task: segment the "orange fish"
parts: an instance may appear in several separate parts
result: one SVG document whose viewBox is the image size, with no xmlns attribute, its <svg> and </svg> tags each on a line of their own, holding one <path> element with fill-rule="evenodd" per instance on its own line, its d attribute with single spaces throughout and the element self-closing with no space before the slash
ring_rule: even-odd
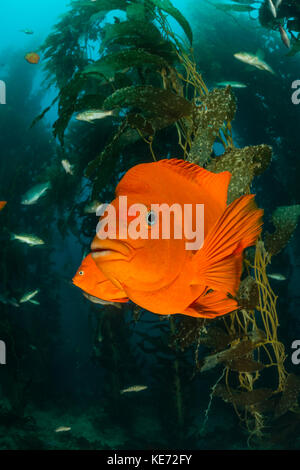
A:
<svg viewBox="0 0 300 470">
<path fill-rule="evenodd" d="M 31 53 L 26 54 L 25 58 L 27 61 L 28 62 L 32 64 L 38 64 L 40 60 L 40 56 L 36 53 L 35 52 L 31 52 Z"/>
<path fill-rule="evenodd" d="M 6 206 L 7 202 L 5 201 L 0 201 L 0 211 Z"/>
<path fill-rule="evenodd" d="M 263 210 L 258 209 L 254 201 L 254 195 L 243 196 L 227 206 L 227 195 L 231 174 L 227 172 L 216 174 L 182 160 L 172 159 L 135 166 L 126 173 L 116 188 L 116 198 L 112 203 L 117 215 L 114 228 L 109 214 L 100 218 L 100 232 L 107 225 L 107 240 L 95 237 L 91 246 L 92 254 L 99 271 L 91 270 L 85 277 L 85 281 L 80 286 L 75 276 L 75 284 L 86 291 L 97 288 L 97 297 L 110 301 L 117 298 L 128 298 L 141 307 L 157 314 L 167 315 L 179 313 L 195 317 L 214 318 L 231 312 L 239 307 L 235 297 L 239 287 L 242 268 L 244 249 L 255 244 L 261 231 Z M 169 238 L 162 235 L 162 213 L 153 211 L 153 204 L 180 205 L 189 204 L 192 209 L 193 223 L 195 227 L 196 204 L 204 205 L 204 242 L 199 249 L 186 249 L 186 243 L 191 239 L 184 234 L 180 239 L 175 234 L 175 226 Z M 147 238 L 124 237 L 124 229 L 138 220 L 140 231 L 150 231 L 157 225 L 158 234 L 155 239 L 152 235 Z M 135 216 L 122 206 L 120 198 L 127 195 L 127 208 L 134 204 L 143 204 L 148 211 L 143 218 Z M 114 286 L 113 296 L 109 290 Z M 101 283 L 97 280 L 100 275 Z M 80 269 L 84 270 L 84 263 Z"/>
<path fill-rule="evenodd" d="M 96 298 L 109 302 L 128 302 L 129 300 L 126 296 L 125 292 L 120 291 L 120 289 L 116 288 L 103 274 L 98 268 L 90 253 L 89 255 L 85 257 L 82 263 L 73 279 L 73 283 L 87 294 Z"/>
</svg>

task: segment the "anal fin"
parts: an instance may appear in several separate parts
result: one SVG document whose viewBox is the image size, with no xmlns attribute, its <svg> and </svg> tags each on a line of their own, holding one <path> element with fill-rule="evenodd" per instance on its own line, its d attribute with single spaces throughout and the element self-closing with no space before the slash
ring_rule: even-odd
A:
<svg viewBox="0 0 300 470">
<path fill-rule="evenodd" d="M 238 309 L 238 304 L 236 300 L 227 296 L 221 292 L 214 291 L 208 293 L 205 295 L 200 297 L 194 302 L 182 313 L 193 317 L 202 318 L 209 318 L 211 319 L 225 315 L 234 311 Z"/>
</svg>

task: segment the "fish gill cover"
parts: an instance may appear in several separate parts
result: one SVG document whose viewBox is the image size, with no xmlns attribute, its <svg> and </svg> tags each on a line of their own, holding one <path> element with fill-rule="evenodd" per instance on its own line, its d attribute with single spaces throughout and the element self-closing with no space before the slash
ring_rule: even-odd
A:
<svg viewBox="0 0 300 470">
<path fill-rule="evenodd" d="M 74 432 L 62 441 L 42 430 L 40 423 L 42 412 L 35 412 L 34 406 L 51 408 L 51 401 L 59 401 L 54 383 L 57 379 L 49 353 L 59 345 L 61 309 L 68 307 L 59 301 L 61 280 L 55 272 L 52 245 L 57 239 L 56 229 L 67 243 L 86 248 L 94 231 L 95 219 L 84 210 L 92 201 L 111 199 L 116 184 L 125 171 L 139 163 L 162 160 L 168 154 L 198 165 L 214 173 L 229 171 L 232 175 L 228 193 L 228 204 L 241 196 L 249 194 L 258 177 L 269 171 L 272 160 L 270 140 L 239 146 L 232 129 L 238 110 L 236 97 L 231 86 L 219 88 L 208 86 L 199 70 L 199 62 L 209 81 L 218 68 L 209 45 L 205 49 L 195 44 L 191 27 L 180 11 L 168 0 L 98 0 L 94 2 L 74 0 L 39 50 L 43 60 L 47 86 L 55 86 L 58 93 L 52 104 L 39 114 L 39 99 L 30 96 L 31 76 L 26 74 L 23 90 L 27 108 L 35 112 L 20 117 L 17 130 L 21 143 L 19 149 L 27 163 L 25 175 L 21 164 L 14 169 L 14 180 L 8 185 L 13 164 L 5 160 L 2 191 L 9 203 L 2 211 L 2 236 L 1 263 L 2 267 L 1 338 L 7 342 L 13 367 L 4 368 L 0 415 L 3 422 L 18 429 L 18 438 L 13 443 L 4 440 L 1 445 L 23 448 L 143 448 L 151 435 L 154 446 L 205 448 L 204 438 L 208 438 L 212 407 L 218 397 L 233 408 L 244 434 L 236 439 L 240 446 L 261 447 L 283 445 L 277 435 L 281 427 L 299 429 L 298 414 L 299 377 L 287 370 L 285 363 L 287 353 L 280 332 L 277 297 L 270 284 L 267 272 L 273 258 L 282 252 L 296 228 L 300 212 L 298 204 L 283 205 L 272 211 L 266 202 L 265 219 L 273 221 L 262 234 L 255 247 L 246 251 L 243 263 L 243 273 L 238 295 L 239 309 L 216 320 L 179 316 L 154 319 L 138 306 L 127 304 L 121 310 L 106 305 L 101 312 L 95 304 L 89 307 L 93 341 L 92 373 L 98 368 L 97 384 L 103 383 L 103 407 L 99 408 L 97 391 L 93 389 L 90 408 L 81 420 L 64 411 L 64 419 L 75 422 L 73 426 L 55 426 L 59 434 Z M 291 56 L 298 51 L 299 33 L 294 19 L 299 17 L 296 1 L 280 5 L 276 21 L 263 1 L 258 11 L 251 2 L 236 1 L 228 3 L 206 2 L 224 14 L 258 14 L 254 21 L 276 32 L 279 24 L 287 28 L 292 40 Z M 42 285 L 39 297 L 46 316 L 34 314 L 22 323 L 12 314 L 28 286 L 28 273 L 31 285 Z M 25 190 L 50 181 L 48 190 L 30 215 L 19 204 Z M 54 105 L 58 105 L 58 116 L 53 126 L 54 141 L 50 141 L 43 122 L 46 115 Z M 80 123 L 73 120 L 79 113 L 114 112 L 109 118 Z M 31 255 L 29 236 L 33 232 L 46 241 L 45 247 Z M 127 390 L 144 392 L 146 401 L 128 402 Z M 9 136 L 14 116 L 12 108 L 8 118 L 1 120 Z M 24 244 L 9 240 L 9 231 L 23 236 Z M 155 376 L 150 379 L 143 371 L 145 359 Z M 18 70 L 11 68 L 9 80 L 16 81 Z M 33 138 L 28 148 L 24 135 L 27 131 Z M 112 23 L 104 21 L 111 12 L 116 15 Z M 152 395 L 161 397 L 155 405 L 149 395 L 150 388 Z M 222 446 L 213 436 L 209 446 Z M 45 415 L 51 425 L 59 418 Z M 42 154 L 54 155 L 47 160 L 37 158 Z M 290 426 L 283 421 L 293 412 Z M 24 308 L 38 308 L 27 301 Z M 133 377 L 140 385 L 130 387 Z M 239 27 L 247 23 L 238 16 Z M 141 384 L 146 380 L 152 383 L 149 388 Z M 66 401 L 62 401 L 60 410 L 66 410 Z M 215 152 L 217 145 L 223 151 L 217 156 Z M 31 129 L 27 130 L 30 117 L 33 121 Z M 31 364 L 29 373 L 25 365 L 28 360 Z M 277 151 L 285 142 L 277 142 Z M 154 406 L 157 419 L 151 417 Z M 203 383 L 206 393 L 199 393 Z M 80 364 L 79 375 L 85 372 Z M 282 178 L 288 178 L 288 168 Z M 13 213 L 21 215 L 15 220 Z"/>
</svg>

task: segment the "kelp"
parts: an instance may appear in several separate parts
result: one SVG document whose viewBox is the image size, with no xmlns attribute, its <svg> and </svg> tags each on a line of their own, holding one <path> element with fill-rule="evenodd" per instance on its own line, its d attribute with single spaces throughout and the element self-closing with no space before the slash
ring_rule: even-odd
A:
<svg viewBox="0 0 300 470">
<path fill-rule="evenodd" d="M 252 310 L 256 309 L 259 303 L 259 290 L 255 280 L 252 276 L 248 275 L 246 278 L 241 281 L 238 294 L 238 302 L 240 307 L 248 310 Z"/>
<path fill-rule="evenodd" d="M 64 133 L 70 120 L 75 112 L 84 109 L 89 109 L 91 106 L 91 101 L 88 97 L 84 96 L 79 97 L 83 87 L 86 82 L 85 78 L 78 74 L 76 74 L 73 79 L 69 81 L 67 85 L 63 87 L 59 94 L 58 113 L 59 116 L 53 126 L 53 132 L 55 137 L 58 136 L 61 143 L 63 144 L 64 140 Z M 92 108 L 93 107 L 101 106 L 104 100 L 104 97 L 100 95 L 96 95 Z"/>
<path fill-rule="evenodd" d="M 244 373 L 251 373 L 262 370 L 265 367 L 263 363 L 258 361 L 253 360 L 251 357 L 241 357 L 243 358 L 232 359 L 225 362 L 228 367 L 233 371 L 235 371 L 239 373 L 243 372 Z"/>
<path fill-rule="evenodd" d="M 90 162 L 85 172 L 86 176 L 93 179 L 94 189 L 95 195 L 103 183 L 114 165 L 114 159 L 124 147 L 134 143 L 142 137 L 146 140 L 153 137 L 157 131 L 169 126 L 180 119 L 185 115 L 189 114 L 192 108 L 191 103 L 169 90 L 160 89 L 150 86 L 130 87 L 118 90 L 104 101 L 103 106 L 107 110 L 118 108 L 137 109 L 145 114 L 129 112 L 111 141 L 105 148 L 97 158 Z M 148 141 L 151 147 L 151 140 Z"/>
<path fill-rule="evenodd" d="M 271 161 L 272 151 L 271 147 L 266 145 L 259 145 L 257 146 L 247 147 L 240 149 L 236 148 L 228 149 L 219 157 L 213 159 L 207 166 L 208 170 L 218 173 L 226 170 L 230 172 L 232 176 L 229 187 L 228 196 L 228 203 L 230 203 L 237 198 L 250 192 L 250 188 L 254 177 L 259 175 L 266 170 Z"/>
<path fill-rule="evenodd" d="M 298 412 L 299 414 L 300 410 L 298 400 L 300 392 L 300 378 L 293 374 L 289 374 L 286 378 L 282 395 L 275 409 L 275 419 L 283 415 L 289 411 L 289 410 Z"/>
<path fill-rule="evenodd" d="M 136 130 L 128 128 L 127 120 L 120 124 L 117 132 L 106 146 L 99 156 L 90 162 L 85 170 L 85 176 L 86 176 L 93 180 L 93 196 L 96 197 L 99 190 L 100 186 L 104 184 L 107 180 L 115 165 L 115 159 L 121 150 L 128 145 L 133 143 L 140 139 L 140 136 Z"/>
<path fill-rule="evenodd" d="M 172 43 L 165 42 L 160 31 L 153 23 L 136 19 L 138 20 L 124 21 L 118 23 L 105 25 L 103 29 L 103 37 L 100 50 L 101 53 L 106 49 L 116 45 L 121 46 L 134 47 L 139 43 L 140 48 L 150 53 L 158 55 L 166 60 L 170 65 L 178 60 L 175 47 Z"/>
<path fill-rule="evenodd" d="M 266 232 L 265 239 L 265 245 L 267 250 L 271 255 L 275 255 L 282 251 L 289 241 L 293 234 L 297 226 L 300 215 L 300 205 L 295 205 L 289 206 L 278 207 L 274 212 L 272 216 L 272 222 L 276 230 L 271 234 Z"/>
<path fill-rule="evenodd" d="M 147 3 L 152 3 L 162 11 L 172 16 L 180 25 L 184 31 L 189 40 L 190 44 L 192 44 L 193 40 L 193 34 L 190 26 L 188 22 L 178 9 L 173 6 L 170 0 L 147 0 Z"/>
<path fill-rule="evenodd" d="M 202 372 L 212 369 L 213 368 L 221 363 L 225 363 L 230 367 L 231 362 L 239 359 L 241 363 L 245 360 L 248 361 L 249 359 L 249 354 L 253 352 L 264 340 L 264 335 L 260 332 L 256 331 L 252 334 L 249 334 L 247 337 L 232 341 L 229 348 L 225 350 L 209 356 L 206 356 L 199 368 L 201 373 Z M 259 370 L 265 366 L 257 364 L 257 369 L 253 370 Z M 240 368 L 239 372 L 248 372 L 248 371 L 241 369 Z M 254 361 L 252 361 L 252 365 L 254 368 Z M 246 356 L 246 359 L 243 357 Z M 249 368 L 249 362 L 248 365 Z"/>
<path fill-rule="evenodd" d="M 223 89 L 215 89 L 203 97 L 199 105 L 195 108 L 194 123 L 195 128 L 193 142 L 190 150 L 188 160 L 201 166 L 207 164 L 210 160 L 213 146 L 220 132 L 225 124 L 226 123 L 230 125 L 236 113 L 236 100 L 229 86 Z"/>
<path fill-rule="evenodd" d="M 92 74 L 98 76 L 104 80 L 108 81 L 114 77 L 115 73 L 132 67 L 141 67 L 147 65 L 153 65 L 157 67 L 167 66 L 165 60 L 156 54 L 152 54 L 141 48 L 137 48 L 138 49 L 120 51 L 106 55 L 102 58 L 85 68 L 82 72 L 83 75 L 88 75 Z"/>
<path fill-rule="evenodd" d="M 229 392 L 224 386 L 218 385 L 215 391 L 215 395 L 221 397 L 225 402 L 229 402 L 233 404 L 239 408 L 243 409 L 252 405 L 263 402 L 272 396 L 272 389 L 258 389 L 251 391 L 244 392 L 232 391 Z"/>
<path fill-rule="evenodd" d="M 154 122 L 156 117 L 160 117 L 160 122 L 164 121 L 166 127 L 172 124 L 185 116 L 189 116 L 192 110 L 192 104 L 184 98 L 177 95 L 170 90 L 166 90 L 149 86 L 134 86 L 118 90 L 104 101 L 104 108 L 108 110 L 116 108 L 136 108 L 144 113 L 145 117 Z"/>
<path fill-rule="evenodd" d="M 64 133 L 72 116 L 79 108 L 77 100 L 82 95 L 90 94 L 90 80 L 98 82 L 98 86 L 109 84 L 112 93 L 125 86 L 131 85 L 132 81 L 128 77 L 126 84 L 116 80 L 117 76 L 124 76 L 134 69 L 143 79 L 143 71 L 152 68 L 154 75 L 172 67 L 179 60 L 174 43 L 164 35 L 155 23 L 158 14 L 167 13 L 175 17 L 188 36 L 192 40 L 191 30 L 186 20 L 176 8 L 167 0 L 139 2 L 131 2 L 116 0 L 112 2 L 99 0 L 95 2 L 72 1 L 70 12 L 64 15 L 42 47 L 45 59 L 48 80 L 54 80 L 60 89 L 59 104 L 59 117 L 54 126 L 54 135 L 58 136 L 63 146 L 64 140 Z M 115 9 L 124 10 L 128 20 L 100 26 L 107 12 Z M 89 43 L 97 41 L 101 44 L 100 51 L 101 57 L 93 62 L 89 57 Z M 47 108 L 34 122 L 42 118 L 50 108 Z M 86 102 L 82 98 L 79 104 L 83 106 Z M 95 104 L 101 104 L 101 99 L 97 99 Z M 164 128 L 163 124 L 159 123 L 157 127 Z M 117 45 L 119 50 L 114 50 Z"/>
</svg>

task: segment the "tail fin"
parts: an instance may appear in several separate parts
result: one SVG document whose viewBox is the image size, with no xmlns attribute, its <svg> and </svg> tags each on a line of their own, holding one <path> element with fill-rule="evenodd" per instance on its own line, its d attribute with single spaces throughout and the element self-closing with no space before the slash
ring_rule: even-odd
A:
<svg viewBox="0 0 300 470">
<path fill-rule="evenodd" d="M 242 268 L 242 258 L 243 250 L 248 247 L 255 244 L 261 231 L 263 211 L 257 208 L 254 199 L 254 195 L 247 195 L 239 198 L 229 205 L 210 231 L 207 236 L 203 246 L 195 256 L 195 261 L 197 264 L 197 278 L 195 282 L 207 286 L 212 289 L 233 295 L 235 295 L 239 286 L 240 279 Z"/>
</svg>

